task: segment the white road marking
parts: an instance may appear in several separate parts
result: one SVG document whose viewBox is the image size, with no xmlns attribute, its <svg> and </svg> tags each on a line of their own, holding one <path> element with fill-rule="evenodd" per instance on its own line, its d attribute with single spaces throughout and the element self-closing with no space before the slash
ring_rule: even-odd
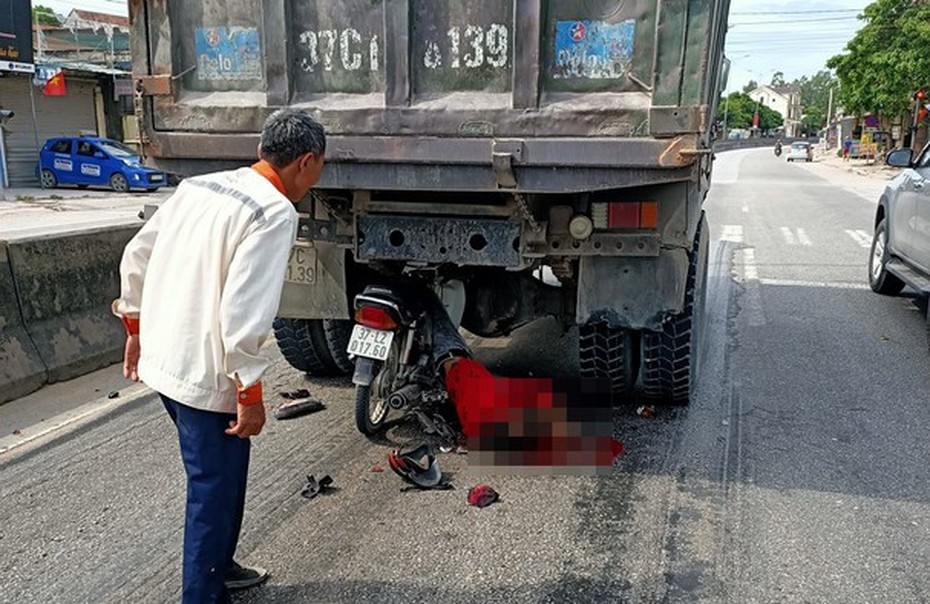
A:
<svg viewBox="0 0 930 604">
<path fill-rule="evenodd" d="M 766 319 L 762 302 L 759 277 L 755 257 L 755 251 L 752 247 L 742 250 L 743 264 L 743 281 L 746 289 L 745 306 L 748 322 L 750 326 L 760 326 L 765 325 Z"/>
<path fill-rule="evenodd" d="M 66 428 L 77 426 L 97 416 L 105 414 L 119 407 L 129 404 L 154 392 L 142 383 L 135 384 L 120 391 L 120 396 L 115 399 L 103 397 L 84 404 L 76 408 L 43 420 L 34 426 L 24 427 L 16 433 L 0 438 L 0 454 L 4 454 L 33 441 L 52 434 Z"/>
<path fill-rule="evenodd" d="M 755 262 L 755 257 L 754 248 L 748 248 L 743 250 L 744 268 L 744 277 L 748 280 L 759 280 L 758 271 Z"/>
<path fill-rule="evenodd" d="M 744 203 L 742 206 L 742 212 L 745 213 L 749 213 L 749 205 Z"/>
<path fill-rule="evenodd" d="M 810 246 L 813 244 L 803 228 L 797 228 L 796 230 L 799 243 L 805 246 Z"/>
<path fill-rule="evenodd" d="M 735 243 L 743 243 L 743 227 L 740 225 L 723 225 L 720 237 L 720 241 L 729 241 Z"/>
<path fill-rule="evenodd" d="M 803 228 L 798 228 L 794 231 L 789 227 L 780 227 L 782 235 L 788 245 L 797 245 L 810 246 L 813 244 Z"/>
<path fill-rule="evenodd" d="M 761 325 L 765 323 L 765 319 L 761 304 L 761 295 L 759 291 L 758 273 L 755 263 L 754 249 L 749 248 L 735 251 L 742 259 L 742 273 L 737 275 L 737 279 L 742 282 L 746 290 L 746 303 L 745 307 L 749 318 L 750 325 Z M 723 225 L 720 236 L 720 241 L 740 244 L 744 243 L 744 230 L 742 225 Z"/>
<path fill-rule="evenodd" d="M 845 231 L 860 247 L 867 248 L 871 247 L 872 238 L 866 231 L 859 229 L 855 230 L 847 229 Z"/>
<path fill-rule="evenodd" d="M 776 279 L 761 279 L 759 284 L 769 286 L 802 287 L 827 288 L 853 290 L 867 290 L 871 288 L 868 285 L 863 283 L 837 282 L 813 281 Z"/>
</svg>

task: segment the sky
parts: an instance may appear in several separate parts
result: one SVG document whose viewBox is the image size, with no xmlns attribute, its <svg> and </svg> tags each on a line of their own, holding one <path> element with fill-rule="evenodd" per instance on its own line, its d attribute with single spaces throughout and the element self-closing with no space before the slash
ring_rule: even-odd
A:
<svg viewBox="0 0 930 604">
<path fill-rule="evenodd" d="M 727 91 L 740 90 L 750 80 L 768 84 L 774 72 L 781 71 L 787 81 L 806 75 L 812 75 L 824 67 L 828 58 L 842 52 L 847 41 L 852 38 L 861 25 L 856 15 L 872 0 L 731 0 L 730 16 L 726 52 L 732 63 Z M 67 14 L 72 7 L 124 15 L 128 14 L 126 0 L 33 0 L 33 5 L 42 4 L 50 7 L 60 14 Z"/>
<path fill-rule="evenodd" d="M 74 8 L 127 16 L 128 15 L 127 0 L 32 0 L 32 6 L 36 6 L 40 5 L 51 7 L 57 14 L 66 15 Z"/>
<path fill-rule="evenodd" d="M 805 75 L 812 75 L 824 68 L 826 61 L 832 56 L 843 52 L 846 42 L 854 36 L 863 23 L 856 17 L 872 0 L 731 0 L 729 23 L 726 45 L 726 55 L 732 61 L 727 91 L 739 91 L 750 79 L 760 83 L 770 83 L 773 73 L 782 71 L 787 82 Z"/>
</svg>

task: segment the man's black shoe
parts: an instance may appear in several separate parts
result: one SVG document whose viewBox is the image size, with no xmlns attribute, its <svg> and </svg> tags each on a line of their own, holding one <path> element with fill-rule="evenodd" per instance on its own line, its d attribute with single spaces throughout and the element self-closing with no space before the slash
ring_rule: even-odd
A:
<svg viewBox="0 0 930 604">
<path fill-rule="evenodd" d="M 245 567 L 234 561 L 225 574 L 225 584 L 227 589 L 232 590 L 240 590 L 250 588 L 260 584 L 268 578 L 268 573 L 265 569 L 258 567 Z"/>
</svg>

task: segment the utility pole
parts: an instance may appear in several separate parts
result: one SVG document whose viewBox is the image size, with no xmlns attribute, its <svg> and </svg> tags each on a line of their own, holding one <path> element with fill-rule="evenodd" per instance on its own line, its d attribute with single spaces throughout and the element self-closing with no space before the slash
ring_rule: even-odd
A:
<svg viewBox="0 0 930 604">
<path fill-rule="evenodd" d="M 916 144 L 920 110 L 926 95 L 924 89 L 919 89 L 914 95 L 915 106 L 914 108 L 913 121 L 911 129 L 911 148 L 917 150 L 918 148 Z"/>
<path fill-rule="evenodd" d="M 834 87 L 831 86 L 829 92 L 828 109 L 826 119 L 826 134 L 824 138 L 824 152 L 829 146 L 829 133 L 833 120 L 832 118 L 833 104 Z"/>
<path fill-rule="evenodd" d="M 28 83 L 30 95 L 30 99 L 34 138 L 35 142 L 36 158 L 40 159 L 40 151 L 36 110 L 35 97 L 35 80 L 34 82 L 35 74 L 33 76 Z M 45 60 L 42 45 L 42 35 L 39 23 L 37 11 L 33 10 L 33 20 L 35 24 L 38 50 L 36 63 L 40 63 Z M 41 171 L 40 169 L 39 181 L 41 189 L 45 188 L 44 183 L 41 177 Z"/>
<path fill-rule="evenodd" d="M 40 63 L 44 61 L 44 56 L 43 41 L 44 33 L 41 28 L 38 17 L 38 13 L 33 7 L 33 20 L 36 32 L 36 40 L 37 52 L 36 63 Z"/>
<path fill-rule="evenodd" d="M 723 121 L 723 128 L 724 140 L 729 140 L 728 133 L 728 128 L 727 124 L 728 120 L 728 114 L 729 96 L 726 96 L 725 101 L 725 105 Z"/>
</svg>

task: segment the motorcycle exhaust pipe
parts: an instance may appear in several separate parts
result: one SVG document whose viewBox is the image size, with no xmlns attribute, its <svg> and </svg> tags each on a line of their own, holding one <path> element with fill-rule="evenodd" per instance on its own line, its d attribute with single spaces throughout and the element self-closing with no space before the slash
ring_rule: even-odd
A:
<svg viewBox="0 0 930 604">
<path fill-rule="evenodd" d="M 389 406 L 395 410 L 399 410 L 407 406 L 421 395 L 421 387 L 415 383 L 411 383 L 401 388 L 390 395 L 388 399 Z"/>
</svg>

